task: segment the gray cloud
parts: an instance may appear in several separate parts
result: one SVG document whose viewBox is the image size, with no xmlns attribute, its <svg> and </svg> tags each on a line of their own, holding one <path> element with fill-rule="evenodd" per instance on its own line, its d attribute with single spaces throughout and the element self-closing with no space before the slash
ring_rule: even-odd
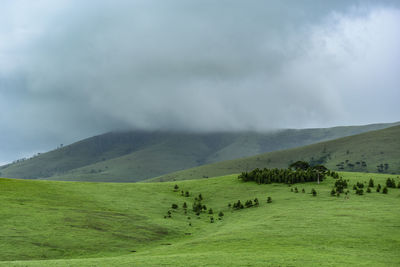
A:
<svg viewBox="0 0 400 267">
<path fill-rule="evenodd" d="M 263 130 L 286 127 L 308 127 L 366 123 L 398 120 L 400 109 L 398 103 L 400 82 L 396 72 L 399 68 L 400 26 L 400 10 L 396 1 L 381 1 L 379 5 L 370 1 L 128 1 L 115 1 L 43 1 L 6 1 L 0 15 L 0 38 L 5 41 L 0 43 L 0 105 L 4 107 L 0 117 L 0 124 L 4 130 L 0 143 L 5 151 L 19 151 L 23 153 L 51 147 L 58 143 L 68 143 L 90 135 L 116 129 L 134 128 L 149 129 L 174 129 L 202 131 L 229 130 Z M 0 161 L 9 160 L 9 156 L 0 154 Z"/>
</svg>

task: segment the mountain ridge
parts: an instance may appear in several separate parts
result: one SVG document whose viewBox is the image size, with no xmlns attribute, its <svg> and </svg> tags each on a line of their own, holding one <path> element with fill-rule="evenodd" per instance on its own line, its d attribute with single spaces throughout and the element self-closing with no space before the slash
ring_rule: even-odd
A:
<svg viewBox="0 0 400 267">
<path fill-rule="evenodd" d="M 267 152 L 297 147 L 314 143 L 378 129 L 386 128 L 399 123 L 375 124 L 360 126 L 340 126 L 329 128 L 297 129 L 284 129 L 266 133 L 245 132 L 194 133 L 158 131 L 139 131 L 111 132 L 84 139 L 72 144 L 40 155 L 24 161 L 0 167 L 0 175 L 11 178 L 98 181 L 133 182 L 151 178 L 173 172 L 216 162 L 251 156 Z"/>
</svg>

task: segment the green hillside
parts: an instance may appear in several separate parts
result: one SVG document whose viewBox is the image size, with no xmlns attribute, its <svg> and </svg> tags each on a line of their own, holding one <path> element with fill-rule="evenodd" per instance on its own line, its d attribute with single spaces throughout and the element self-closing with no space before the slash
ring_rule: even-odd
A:
<svg viewBox="0 0 400 267">
<path fill-rule="evenodd" d="M 245 183 L 237 179 L 237 175 L 215 178 L 176 182 L 180 189 L 174 192 L 174 183 L 138 183 L 130 184 L 39 181 L 0 179 L 0 266 L 399 266 L 400 260 L 397 253 L 400 249 L 400 208 L 398 204 L 400 189 L 389 188 L 388 194 L 377 193 L 375 189 L 378 183 L 384 185 L 388 176 L 400 182 L 399 176 L 383 174 L 341 173 L 345 179 L 349 179 L 350 194 L 331 197 L 330 192 L 335 179 L 329 178 L 320 183 L 297 184 L 290 187 L 283 184 L 258 185 L 251 182 Z M 190 209 L 194 200 L 200 193 L 208 210 L 212 208 L 215 214 L 201 213 L 198 218 Z M 356 182 L 366 183 L 372 177 L 375 183 L 372 193 L 357 196 L 351 188 Z M 228 203 L 259 198 L 260 206 L 236 210 L 228 207 Z M 182 203 L 187 202 L 189 209 L 185 216 Z M 181 196 L 180 190 L 189 191 L 190 197 Z M 313 197 L 310 193 L 312 188 L 316 188 L 317 196 Z M 221 210 L 225 215 L 218 221 L 218 214 Z M 179 205 L 177 210 L 170 209 L 173 203 Z M 298 187 L 299 193 L 290 192 L 293 187 Z M 267 197 L 272 197 L 272 203 L 266 203 Z M 163 218 L 171 210 L 171 218 Z M 215 219 L 214 223 L 209 223 L 212 215 Z"/>
<path fill-rule="evenodd" d="M 233 133 L 193 133 L 137 131 L 108 133 L 83 140 L 79 142 L 12 164 L 0 167 L 0 173 L 3 177 L 16 178 L 66 180 L 132 182 L 154 177 L 173 172 L 211 163 L 251 156 L 266 152 L 296 147 L 355 134 L 388 127 L 395 124 L 372 124 L 374 125 L 339 127 L 320 129 L 285 130 L 266 133 L 245 132 Z"/>
<path fill-rule="evenodd" d="M 318 164 L 323 164 L 332 170 L 347 171 L 370 172 L 395 173 L 400 173 L 400 126 L 395 126 L 389 128 L 319 143 L 297 148 L 267 153 L 251 157 L 215 163 L 173 173 L 165 175 L 152 179 L 152 181 L 164 181 L 193 179 L 218 176 L 250 170 L 256 168 L 271 168 L 275 167 L 282 168 L 286 167 L 291 163 L 299 159 Z"/>
</svg>

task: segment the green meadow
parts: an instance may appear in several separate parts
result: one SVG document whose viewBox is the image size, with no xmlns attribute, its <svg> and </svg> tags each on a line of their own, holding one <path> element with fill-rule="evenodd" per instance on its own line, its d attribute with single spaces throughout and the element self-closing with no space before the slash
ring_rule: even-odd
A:
<svg viewBox="0 0 400 267">
<path fill-rule="evenodd" d="M 133 184 L 39 181 L 0 179 L 0 258 L 2 266 L 246 266 L 399 266 L 400 236 L 400 189 L 389 188 L 388 194 L 377 193 L 375 189 L 378 183 L 383 186 L 388 177 L 395 178 L 396 184 L 400 182 L 398 175 L 342 172 L 342 176 L 350 181 L 348 198 L 343 194 L 338 197 L 329 195 L 335 180 L 329 177 L 320 184 L 312 183 L 296 184 L 291 186 L 280 184 L 259 185 L 251 182 L 243 183 L 234 175 L 206 179 L 159 183 L 137 183 Z M 355 194 L 351 187 L 357 182 L 367 182 L 372 177 L 375 183 L 372 193 Z M 197 217 L 191 210 L 193 201 L 200 193 L 203 198 L 202 203 L 215 212 L 211 215 L 204 211 Z M 243 201 L 258 198 L 260 206 L 234 210 L 227 206 L 239 200 Z M 189 207 L 185 215 L 182 206 L 185 201 Z M 181 196 L 181 190 L 189 192 L 189 197 Z M 317 197 L 310 194 L 313 187 L 317 192 Z M 171 204 L 178 204 L 178 209 L 172 209 Z M 297 186 L 299 193 L 290 192 Z M 272 197 L 272 203 L 267 203 L 267 197 Z M 225 214 L 218 220 L 220 210 Z M 174 192 L 175 183 L 180 187 Z M 166 215 L 171 210 L 171 219 Z M 212 215 L 214 223 L 209 222 Z"/>
</svg>

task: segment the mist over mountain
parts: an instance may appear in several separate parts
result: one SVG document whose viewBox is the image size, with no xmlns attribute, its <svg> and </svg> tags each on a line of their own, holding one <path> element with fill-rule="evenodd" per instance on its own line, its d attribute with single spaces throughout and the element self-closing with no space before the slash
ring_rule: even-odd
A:
<svg viewBox="0 0 400 267">
<path fill-rule="evenodd" d="M 2 1 L 0 15 L 0 88 L 1 162 L 48 150 L 62 143 L 72 143 L 88 136 L 121 129 L 168 130 L 203 132 L 230 131 L 264 131 L 280 128 L 324 127 L 398 121 L 400 110 L 398 103 L 399 96 L 400 42 L 400 10 L 398 1 L 246 1 L 144 1 L 7 1 Z"/>
</svg>

